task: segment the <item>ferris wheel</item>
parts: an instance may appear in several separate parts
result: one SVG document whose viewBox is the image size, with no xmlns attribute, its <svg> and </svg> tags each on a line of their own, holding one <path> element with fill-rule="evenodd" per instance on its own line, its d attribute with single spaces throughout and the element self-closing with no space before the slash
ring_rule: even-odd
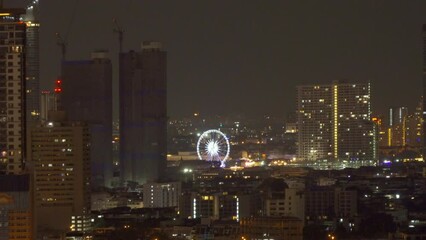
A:
<svg viewBox="0 0 426 240">
<path fill-rule="evenodd" d="M 215 161 L 221 161 L 221 167 L 225 167 L 225 162 L 229 156 L 230 148 L 229 141 L 225 134 L 218 130 L 212 129 L 201 134 L 198 140 L 197 145 L 197 153 L 200 160 Z"/>
</svg>

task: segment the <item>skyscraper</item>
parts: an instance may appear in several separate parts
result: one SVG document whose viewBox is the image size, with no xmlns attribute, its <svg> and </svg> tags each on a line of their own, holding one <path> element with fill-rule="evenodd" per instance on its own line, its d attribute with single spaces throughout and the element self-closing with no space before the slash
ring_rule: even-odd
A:
<svg viewBox="0 0 426 240">
<path fill-rule="evenodd" d="M 112 145 L 112 65 L 107 52 L 103 51 L 97 51 L 92 53 L 92 59 L 85 61 L 62 61 L 62 80 L 60 102 L 62 109 L 66 111 L 68 115 L 68 119 L 72 121 L 83 121 L 88 122 L 91 136 L 91 167 L 92 185 L 95 187 L 106 186 L 110 186 L 113 172 Z"/>
<path fill-rule="evenodd" d="M 423 91 L 422 90 L 423 99 L 423 103 L 422 105 L 423 109 L 422 114 L 423 130 L 423 159 L 426 160 L 426 24 L 424 24 L 422 29 L 423 43 L 423 87 L 422 85 Z"/>
<path fill-rule="evenodd" d="M 376 160 L 377 153 L 376 144 L 377 143 L 375 126 L 371 119 L 370 83 L 353 83 L 335 82 L 328 85 L 318 85 L 298 86 L 297 91 L 298 137 L 298 159 L 304 161 L 331 160 L 342 160 L 355 161 Z"/>
<path fill-rule="evenodd" d="M 88 126 L 84 123 L 67 121 L 64 112 L 51 112 L 48 121 L 32 127 L 28 138 L 28 158 L 33 170 L 34 186 L 34 196 L 36 223 L 39 235 L 50 234 L 58 234 L 67 232 L 71 230 L 83 231 L 87 230 L 89 224 L 90 206 L 90 136 Z M 78 219 L 80 222 L 73 225 Z"/>
<path fill-rule="evenodd" d="M 167 55 L 159 42 L 142 42 L 142 50 L 138 52 L 132 51 L 120 54 L 120 145 L 121 177 L 123 182 L 130 181 L 141 183 L 158 180 L 161 175 L 161 171 L 166 167 L 167 135 L 167 77 L 166 75 Z"/>
<path fill-rule="evenodd" d="M 403 122 L 405 118 L 408 114 L 408 108 L 406 107 L 392 107 L 390 108 L 389 109 L 389 127 L 390 127 L 394 125 L 403 123 Z"/>
<path fill-rule="evenodd" d="M 24 21 L 27 27 L 26 30 L 26 43 L 25 60 L 26 100 L 26 121 L 29 123 L 35 123 L 39 120 L 40 110 L 40 103 L 39 68 L 39 32 L 40 24 L 36 17 L 35 9 L 37 8 L 38 0 L 33 1 L 33 5 L 28 6 L 26 12 L 24 16 Z"/>
<path fill-rule="evenodd" d="M 0 9 L 1 12 L 0 17 L 0 172 L 15 173 L 19 173 L 23 168 L 25 156 L 25 129 L 26 131 L 25 100 L 25 60 L 26 24 L 20 21 L 20 15 L 26 12 L 22 9 Z"/>
<path fill-rule="evenodd" d="M 421 100 L 417 106 L 416 105 L 415 111 L 414 113 L 407 116 L 405 120 L 405 124 L 404 124 L 406 129 L 405 144 L 412 147 L 422 147 L 423 142 L 422 135 L 422 114 L 423 110 L 422 107 L 422 102 L 423 98 L 421 98 Z"/>
<path fill-rule="evenodd" d="M 44 122 L 48 120 L 48 115 L 49 111 L 56 111 L 58 110 L 57 101 L 57 94 L 53 92 L 47 91 L 43 91 L 42 93 L 41 91 L 40 108 L 40 118 L 39 116 L 40 121 Z"/>
</svg>

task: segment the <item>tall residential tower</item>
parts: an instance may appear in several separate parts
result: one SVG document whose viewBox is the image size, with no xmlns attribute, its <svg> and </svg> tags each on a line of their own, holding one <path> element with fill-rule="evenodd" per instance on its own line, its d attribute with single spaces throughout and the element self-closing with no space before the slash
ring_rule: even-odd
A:
<svg viewBox="0 0 426 240">
<path fill-rule="evenodd" d="M 371 120 L 371 114 L 370 83 L 353 83 L 335 82 L 328 85 L 318 85 L 298 86 L 297 91 L 298 137 L 298 159 L 304 161 L 330 160 L 365 161 L 375 161 L 377 157 L 376 136 L 375 124 Z"/>
<path fill-rule="evenodd" d="M 40 111 L 40 71 L 39 64 L 40 66 L 39 55 L 39 34 L 40 24 L 36 16 L 37 16 L 38 0 L 34 0 L 32 5 L 28 6 L 25 15 L 23 15 L 23 19 L 27 27 L 26 32 L 25 72 L 26 88 L 26 119 L 27 123 L 31 123 L 36 124 L 39 119 Z"/>
<path fill-rule="evenodd" d="M 141 184 L 150 181 L 158 180 L 161 176 L 161 172 L 166 167 L 167 135 L 167 78 L 166 74 L 167 66 L 167 55 L 160 42 L 143 42 L 141 51 L 137 52 L 133 51 L 126 53 L 120 53 L 120 145 L 121 177 L 124 183 L 128 181 L 137 182 Z"/>
<path fill-rule="evenodd" d="M 422 106 L 423 108 L 422 113 L 423 131 L 422 129 L 423 135 L 423 159 L 426 160 L 426 24 L 424 24 L 422 29 L 423 43 L 423 84 L 422 89 L 423 89 L 422 93 L 423 97 L 423 102 Z"/>
<path fill-rule="evenodd" d="M 26 94 L 25 93 L 26 86 L 25 77 L 25 60 L 26 38 L 26 24 L 20 21 L 20 15 L 25 13 L 24 9 L 0 9 L 0 104 L 0 172 L 5 173 L 20 173 L 24 165 L 25 157 L 26 118 L 25 113 Z"/>
</svg>

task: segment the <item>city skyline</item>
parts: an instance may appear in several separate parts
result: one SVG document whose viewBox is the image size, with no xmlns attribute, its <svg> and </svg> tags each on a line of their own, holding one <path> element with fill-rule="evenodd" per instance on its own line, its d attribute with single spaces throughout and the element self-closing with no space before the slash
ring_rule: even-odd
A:
<svg viewBox="0 0 426 240">
<path fill-rule="evenodd" d="M 0 239 L 100 240 L 163 239 L 281 240 L 380 239 L 426 239 L 426 19 L 423 15 L 426 3 L 403 4 L 394 0 L 297 2 L 287 1 L 206 1 L 64 0 L 17 0 L 9 5 L 0 0 L 0 140 Z"/>
<path fill-rule="evenodd" d="M 335 80 L 346 79 L 351 82 L 370 81 L 372 85 L 372 98 L 373 113 L 385 114 L 389 106 L 408 106 L 409 111 L 413 111 L 421 94 L 421 26 L 426 20 L 423 11 L 426 7 L 426 2 L 416 1 L 405 4 L 399 1 L 374 2 L 368 1 L 328 1 L 322 4 L 311 1 L 305 2 L 274 1 L 267 4 L 237 1 L 229 3 L 187 1 L 183 3 L 169 1 L 161 2 L 142 2 L 129 0 L 123 3 L 113 0 L 84 2 L 60 1 L 41 1 L 41 51 L 50 53 L 41 56 L 41 69 L 42 89 L 51 88 L 59 72 L 60 49 L 56 44 L 55 31 L 67 37 L 69 59 L 84 59 L 93 49 L 105 48 L 110 50 L 111 56 L 118 55 L 118 36 L 113 34 L 114 25 L 111 16 L 115 18 L 124 31 L 124 50 L 138 49 L 141 40 L 157 40 L 163 42 L 170 55 L 168 116 L 180 116 L 198 112 L 205 114 L 227 114 L 237 112 L 248 115 L 263 114 L 282 115 L 295 110 L 296 86 L 302 84 L 326 83 Z M 113 59 L 115 89 L 118 82 L 117 59 Z M 4 2 L 10 6 L 25 5 L 26 1 L 9 1 Z M 217 93 L 215 102 L 206 97 L 206 93 Z"/>
</svg>

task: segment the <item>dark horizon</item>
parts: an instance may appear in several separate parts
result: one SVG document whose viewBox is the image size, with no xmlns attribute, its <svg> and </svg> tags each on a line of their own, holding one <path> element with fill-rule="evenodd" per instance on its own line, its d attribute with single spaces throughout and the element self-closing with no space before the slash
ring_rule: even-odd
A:
<svg viewBox="0 0 426 240">
<path fill-rule="evenodd" d="M 227 2 L 207 1 L 124 1 L 102 0 L 82 1 L 68 0 L 60 1 L 46 0 L 41 2 L 41 44 L 40 49 L 41 55 L 41 90 L 52 88 L 54 79 L 59 76 L 60 50 L 56 44 L 55 33 L 58 32 L 68 40 L 68 60 L 89 59 L 91 51 L 98 49 L 109 49 L 114 66 L 114 80 L 117 87 L 118 70 L 117 65 L 118 37 L 113 33 L 114 25 L 111 19 L 116 18 L 124 31 L 124 50 L 138 50 L 141 40 L 157 40 L 163 42 L 168 54 L 168 113 L 170 117 L 187 116 L 197 112 L 207 115 L 226 115 L 237 113 L 249 116 L 266 115 L 284 116 L 295 110 L 296 86 L 307 84 L 322 84 L 341 79 L 356 82 L 372 82 L 373 114 L 385 114 L 389 106 L 408 106 L 410 113 L 416 107 L 421 95 L 422 73 L 422 24 L 426 22 L 426 1 L 403 2 L 399 1 L 339 1 L 333 0 L 317 2 L 271 1 L 267 3 L 240 1 Z M 22 7 L 29 1 L 5 0 L 5 6 Z"/>
</svg>

